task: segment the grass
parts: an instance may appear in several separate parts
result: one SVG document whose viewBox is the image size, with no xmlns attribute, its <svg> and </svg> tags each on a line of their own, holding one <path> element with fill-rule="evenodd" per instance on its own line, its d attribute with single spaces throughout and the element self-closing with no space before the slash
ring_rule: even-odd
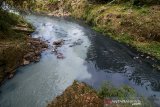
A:
<svg viewBox="0 0 160 107">
<path fill-rule="evenodd" d="M 160 59 L 160 49 L 159 46 L 160 48 L 160 43 L 155 41 L 153 42 L 148 41 L 141 43 L 143 42 L 136 42 L 136 41 L 132 44 L 140 51 L 142 51 L 149 54 L 150 55 L 157 56 L 158 59 Z"/>
<path fill-rule="evenodd" d="M 154 56 L 159 59 L 160 59 L 160 47 L 159 49 L 160 43 L 160 11 L 156 10 L 152 10 L 151 7 L 138 7 L 126 5 L 125 4 L 119 5 L 113 4 L 115 5 L 109 5 L 105 4 L 107 5 L 92 6 L 91 10 L 89 11 L 87 15 L 84 15 L 87 22 L 92 23 L 93 27 L 96 31 L 102 32 L 103 34 L 108 35 L 108 34 L 114 39 L 121 42 L 132 45 L 132 46 L 137 48 L 138 50 L 149 54 Z"/>
<path fill-rule="evenodd" d="M 109 82 L 105 82 L 101 87 L 99 91 L 98 92 L 99 97 L 103 98 L 103 99 L 107 97 L 111 98 L 114 97 L 121 99 L 135 97 L 136 94 L 134 89 L 130 87 L 125 85 L 120 88 L 119 89 L 112 86 Z"/>
<path fill-rule="evenodd" d="M 58 9 L 58 6 L 59 0 L 52 0 L 44 1 L 38 0 L 40 1 L 36 1 L 36 2 L 33 7 L 34 7 L 33 10 L 37 12 L 41 12 L 39 13 L 43 12 L 45 13 L 48 12 L 52 12 L 54 10 Z"/>
<path fill-rule="evenodd" d="M 136 105 L 139 107 L 152 107 L 153 105 L 149 100 L 141 96 L 142 97 L 137 98 L 136 95 L 137 97 L 136 91 L 132 88 L 126 85 L 119 87 L 121 88 L 116 88 L 113 86 L 108 82 L 104 82 L 101 87 L 97 93 L 98 96 L 103 99 L 109 99 L 114 100 L 112 99 L 123 100 L 138 100 L 140 101 L 142 105 Z M 116 106 L 121 107 L 128 107 L 132 106 L 132 103 L 119 103 L 118 105 L 113 103 L 111 103 L 113 104 L 109 106 L 115 107 L 113 106 L 118 107 Z"/>
<path fill-rule="evenodd" d="M 159 49 L 160 45 L 160 42 L 155 41 L 145 40 L 143 42 L 136 40 L 133 36 L 129 35 L 126 33 L 122 34 L 124 33 L 118 35 L 114 33 L 109 33 L 105 31 L 102 31 L 104 30 L 97 28 L 99 27 L 93 27 L 93 29 L 99 32 L 102 32 L 104 35 L 108 35 L 113 38 L 113 39 L 118 41 L 122 43 L 128 44 L 134 47 L 139 51 L 143 52 L 156 57 L 158 59 L 160 59 L 160 47 Z"/>
</svg>

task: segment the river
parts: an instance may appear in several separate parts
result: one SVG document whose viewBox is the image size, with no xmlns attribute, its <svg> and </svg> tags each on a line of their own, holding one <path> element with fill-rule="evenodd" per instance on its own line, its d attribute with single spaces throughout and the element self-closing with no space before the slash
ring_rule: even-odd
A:
<svg viewBox="0 0 160 107">
<path fill-rule="evenodd" d="M 62 94 L 62 93 L 68 86 L 72 84 L 74 80 L 85 82 L 90 85 L 97 90 L 101 86 L 103 82 L 108 81 L 113 85 L 117 87 L 124 85 L 128 85 L 134 88 L 138 94 L 150 98 L 156 98 L 155 103 L 159 104 L 160 92 L 160 72 L 156 71 L 150 64 L 146 62 L 142 59 L 133 59 L 138 55 L 127 47 L 115 41 L 96 32 L 86 25 L 81 21 L 76 21 L 72 19 L 58 18 L 36 15 L 29 15 L 25 16 L 26 20 L 27 20 L 35 26 L 36 30 L 32 35 L 33 38 L 40 38 L 43 40 L 47 40 L 49 45 L 50 45 L 49 49 L 43 52 L 41 60 L 37 63 L 33 63 L 27 66 L 21 67 L 17 69 L 17 73 L 13 79 L 9 80 L 4 84 L 0 88 L 0 107 L 44 107 L 57 96 Z M 58 53 L 62 54 L 65 59 L 59 59 L 56 54 L 52 52 L 53 49 L 52 44 L 54 41 L 64 39 L 64 45 L 58 48 Z"/>
</svg>

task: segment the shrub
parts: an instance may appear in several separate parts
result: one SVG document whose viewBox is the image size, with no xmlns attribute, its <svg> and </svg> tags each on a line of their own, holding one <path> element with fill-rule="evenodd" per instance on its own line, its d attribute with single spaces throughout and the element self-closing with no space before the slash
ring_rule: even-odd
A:
<svg viewBox="0 0 160 107">
<path fill-rule="evenodd" d="M 132 88 L 128 86 L 125 86 L 127 85 L 120 87 L 122 88 L 117 88 L 113 87 L 110 83 L 106 82 L 107 83 L 104 83 L 98 92 L 98 94 L 101 98 L 110 97 L 124 98 L 128 97 L 132 97 L 136 95 L 135 90 Z"/>
<path fill-rule="evenodd" d="M 18 36 L 17 32 L 16 34 L 15 31 L 10 27 L 17 25 L 18 24 L 22 24 L 26 22 L 22 19 L 23 18 L 17 15 L 12 13 L 8 13 L 8 12 L 1 9 L 0 10 L 0 16 L 3 16 L 1 17 L 0 18 L 0 39 L 4 39 L 10 37 L 14 37 L 15 38 L 20 37 L 20 35 Z"/>
</svg>

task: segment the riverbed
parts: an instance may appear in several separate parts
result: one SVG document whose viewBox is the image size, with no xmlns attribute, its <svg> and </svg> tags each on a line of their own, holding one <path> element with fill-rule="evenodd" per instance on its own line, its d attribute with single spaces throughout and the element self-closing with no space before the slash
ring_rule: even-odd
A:
<svg viewBox="0 0 160 107">
<path fill-rule="evenodd" d="M 57 96 L 62 94 L 63 91 L 76 80 L 84 82 L 96 89 L 98 89 L 104 82 L 108 81 L 117 88 L 123 85 L 128 85 L 134 88 L 138 94 L 150 98 L 156 98 L 155 103 L 159 104 L 160 90 L 160 72 L 156 71 L 150 64 L 146 62 L 142 59 L 135 59 L 138 55 L 129 48 L 128 47 L 100 34 L 93 30 L 88 26 L 81 21 L 77 21 L 73 19 L 59 18 L 51 17 L 36 15 L 29 15 L 25 17 L 29 22 L 33 24 L 36 29 L 32 36 L 34 38 L 39 38 L 46 41 L 49 45 L 49 49 L 48 49 L 42 53 L 40 62 L 31 64 L 27 66 L 21 67 L 17 69 L 17 73 L 14 78 L 8 81 L 0 87 L 0 107 L 44 107 Z M 64 40 L 64 44 L 62 46 L 57 48 L 58 54 L 63 55 L 63 58 L 58 58 L 57 53 L 53 52 L 54 48 L 53 42 L 59 40 Z"/>
</svg>

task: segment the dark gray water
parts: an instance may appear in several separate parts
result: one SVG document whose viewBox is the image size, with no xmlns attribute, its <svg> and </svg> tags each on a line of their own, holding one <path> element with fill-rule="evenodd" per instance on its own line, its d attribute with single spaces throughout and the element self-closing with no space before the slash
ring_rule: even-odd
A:
<svg viewBox="0 0 160 107">
<path fill-rule="evenodd" d="M 160 97 L 160 73 L 153 69 L 150 64 L 143 61 L 136 60 L 132 57 L 137 55 L 126 47 L 110 39 L 99 34 L 92 30 L 87 26 L 75 21 L 71 20 L 52 18 L 47 17 L 43 16 L 30 15 L 25 18 L 30 22 L 36 27 L 36 31 L 31 35 L 35 38 L 40 37 L 41 39 L 48 40 L 51 47 L 46 51 L 42 53 L 42 57 L 39 63 L 35 63 L 24 67 L 19 67 L 17 75 L 13 79 L 6 82 L 0 89 L 0 107 L 46 107 L 47 103 L 54 99 L 58 95 L 59 95 L 75 80 L 77 80 L 85 82 L 97 89 L 101 86 L 102 82 L 106 81 L 110 81 L 114 86 L 118 87 L 125 84 L 131 86 L 136 90 L 138 94 L 143 95 L 146 97 Z M 52 45 L 53 41 L 63 39 L 65 40 L 63 47 L 58 48 L 58 52 L 62 53 L 65 58 L 63 59 L 57 59 L 56 55 L 51 53 L 52 49 Z M 157 104 L 160 100 L 157 100 Z"/>
</svg>

